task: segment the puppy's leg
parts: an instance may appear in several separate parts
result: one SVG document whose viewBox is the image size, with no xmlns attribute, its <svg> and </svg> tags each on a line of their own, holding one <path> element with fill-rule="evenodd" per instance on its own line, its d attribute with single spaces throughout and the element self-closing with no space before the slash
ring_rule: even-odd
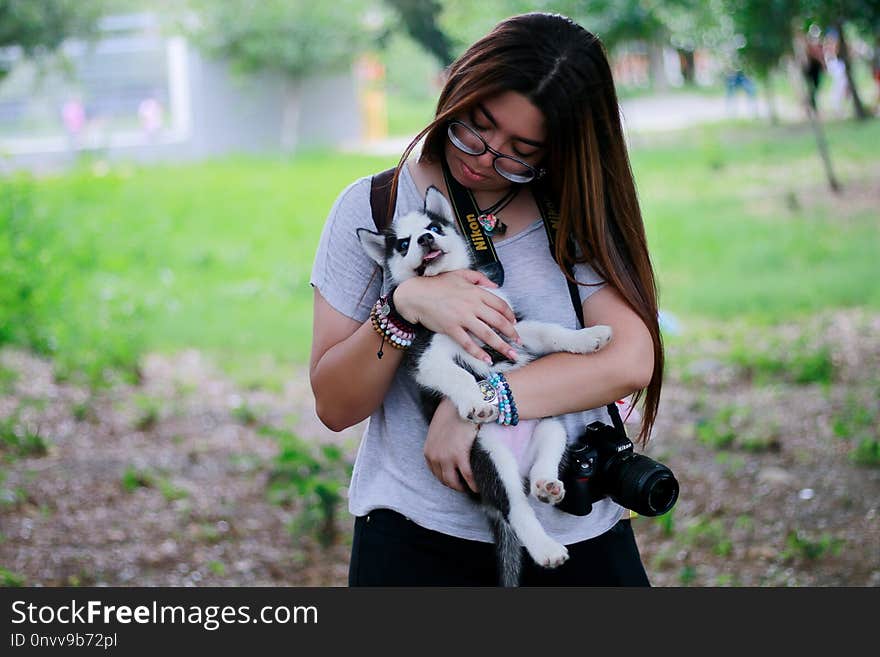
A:
<svg viewBox="0 0 880 657">
<path fill-rule="evenodd" d="M 488 424 L 482 428 L 478 437 L 481 446 L 491 457 L 509 501 L 509 511 L 507 520 L 515 533 L 534 561 L 542 566 L 550 568 L 562 565 L 568 558 L 568 551 L 563 545 L 549 537 L 535 515 L 523 488 L 523 484 L 515 457 Z"/>
<path fill-rule="evenodd" d="M 559 478 L 559 465 L 564 455 L 566 447 L 566 435 L 564 427 L 560 422 L 551 418 L 540 421 L 533 432 L 526 456 L 527 462 L 532 464 L 529 474 L 529 480 L 531 484 L 531 494 L 544 503 L 557 504 L 563 499 L 565 492 L 563 483 Z"/>
<path fill-rule="evenodd" d="M 583 354 L 595 352 L 602 348 L 610 341 L 612 335 L 611 326 L 599 325 L 578 330 L 568 329 L 553 323 L 549 323 L 532 320 L 525 320 L 518 323 L 516 327 L 525 347 L 529 350 L 538 353 L 553 353 L 562 351 Z"/>
<path fill-rule="evenodd" d="M 425 388 L 433 390 L 450 399 L 456 407 L 461 417 L 465 419 L 472 418 L 486 422 L 493 419 L 497 414 L 497 409 L 485 401 L 477 383 L 471 374 L 457 364 L 456 358 L 459 354 L 459 349 L 456 343 L 445 335 L 436 335 L 420 358 L 415 374 L 416 381 Z"/>
</svg>

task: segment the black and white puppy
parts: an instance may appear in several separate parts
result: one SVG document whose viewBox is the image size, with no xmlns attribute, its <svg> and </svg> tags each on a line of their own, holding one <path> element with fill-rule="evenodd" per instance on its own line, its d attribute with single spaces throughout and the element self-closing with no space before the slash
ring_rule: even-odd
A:
<svg viewBox="0 0 880 657">
<path fill-rule="evenodd" d="M 513 587 L 519 584 L 522 545 L 535 562 L 545 567 L 557 567 L 568 559 L 567 548 L 547 535 L 528 502 L 528 493 L 545 503 L 558 504 L 566 493 L 558 475 L 566 453 L 566 431 L 555 418 L 521 421 L 514 428 L 495 424 L 496 409 L 485 401 L 477 382 L 493 372 L 505 372 L 522 366 L 544 354 L 563 351 L 584 354 L 599 350 L 611 339 L 611 329 L 606 325 L 574 330 L 517 316 L 516 328 L 524 346 L 511 345 L 518 355 L 513 361 L 476 341 L 494 357 L 491 365 L 472 356 L 448 336 L 417 327 L 415 340 L 405 355 L 404 366 L 410 368 L 420 389 L 425 417 L 429 423 L 442 396 L 451 400 L 462 418 L 482 423 L 470 457 L 480 501 L 489 519 L 497 548 L 500 584 Z M 424 210 L 397 218 L 392 227 L 380 233 L 358 228 L 358 237 L 367 254 L 383 269 L 392 291 L 405 280 L 417 276 L 430 276 L 475 266 L 471 248 L 459 230 L 450 204 L 438 189 L 432 186 L 426 192 Z M 508 302 L 501 288 L 484 288 Z"/>
</svg>

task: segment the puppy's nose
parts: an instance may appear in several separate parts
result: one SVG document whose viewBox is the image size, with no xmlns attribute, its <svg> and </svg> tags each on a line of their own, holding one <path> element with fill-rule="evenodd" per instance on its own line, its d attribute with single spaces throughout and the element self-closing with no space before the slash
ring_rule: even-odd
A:
<svg viewBox="0 0 880 657">
<path fill-rule="evenodd" d="M 428 232 L 423 234 L 419 237 L 417 241 L 419 245 L 424 247 L 428 247 L 434 244 L 434 238 L 432 233 Z"/>
</svg>

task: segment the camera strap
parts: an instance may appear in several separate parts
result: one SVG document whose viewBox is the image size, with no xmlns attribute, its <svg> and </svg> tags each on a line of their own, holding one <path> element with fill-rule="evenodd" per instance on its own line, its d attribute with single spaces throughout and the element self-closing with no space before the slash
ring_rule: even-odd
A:
<svg viewBox="0 0 880 657">
<path fill-rule="evenodd" d="M 461 231 L 471 245 L 478 269 L 499 286 L 503 285 L 504 271 L 492 242 L 477 219 L 479 213 L 472 193 L 453 177 L 444 158 L 443 169 L 445 181 L 450 194 L 450 200 Z M 372 176 L 370 200 L 373 220 L 379 232 L 387 228 L 393 215 L 391 192 L 392 181 L 396 169 L 394 167 Z M 532 185 L 532 193 L 537 205 L 547 234 L 550 251 L 555 261 L 555 243 L 560 215 L 538 185 Z M 584 327 L 583 309 L 576 283 L 566 277 L 571 301 L 580 326 Z M 616 403 L 612 402 L 606 407 L 616 430 L 626 434 Z"/>
<path fill-rule="evenodd" d="M 496 284 L 502 287 L 504 280 L 504 271 L 492 242 L 478 218 L 481 214 L 471 191 L 459 183 L 451 174 L 448 164 L 444 158 L 442 162 L 442 166 L 445 182 L 450 194 L 450 200 L 461 232 L 468 240 L 476 260 L 477 268 Z"/>
</svg>

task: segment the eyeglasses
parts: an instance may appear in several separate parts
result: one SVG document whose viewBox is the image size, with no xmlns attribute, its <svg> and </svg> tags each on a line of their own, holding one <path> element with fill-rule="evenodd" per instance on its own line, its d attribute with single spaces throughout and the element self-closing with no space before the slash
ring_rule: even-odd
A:
<svg viewBox="0 0 880 657">
<path fill-rule="evenodd" d="M 498 174 L 510 181 L 516 183 L 527 183 L 539 178 L 547 172 L 543 169 L 537 169 L 517 158 L 503 154 L 493 149 L 475 129 L 459 120 L 454 120 L 449 123 L 447 132 L 450 142 L 461 151 L 467 154 L 477 156 L 481 155 L 488 151 L 494 155 L 493 167 Z"/>
</svg>

